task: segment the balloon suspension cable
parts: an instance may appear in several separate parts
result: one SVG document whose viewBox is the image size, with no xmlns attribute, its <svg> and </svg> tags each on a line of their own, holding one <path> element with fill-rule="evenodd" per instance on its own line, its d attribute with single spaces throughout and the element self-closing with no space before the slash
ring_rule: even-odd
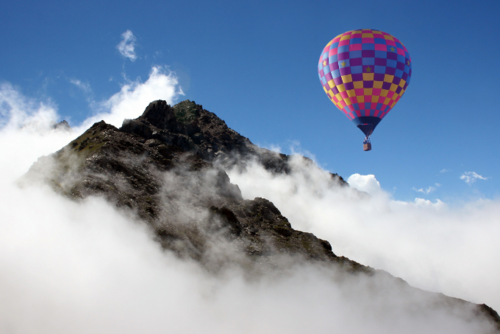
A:
<svg viewBox="0 0 500 334">
<path fill-rule="evenodd" d="M 366 136 L 363 142 L 363 144 L 367 144 L 372 142 L 371 141 L 370 136 Z"/>
</svg>

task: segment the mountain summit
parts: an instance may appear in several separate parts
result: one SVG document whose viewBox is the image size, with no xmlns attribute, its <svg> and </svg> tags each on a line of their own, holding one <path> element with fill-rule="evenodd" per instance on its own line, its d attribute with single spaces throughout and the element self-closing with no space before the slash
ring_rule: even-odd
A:
<svg viewBox="0 0 500 334">
<path fill-rule="evenodd" d="M 292 224 L 273 203 L 264 198 L 244 199 L 237 184 L 232 184 L 226 171 L 235 168 L 243 170 L 251 163 L 260 164 L 268 171 L 277 175 L 294 173 L 294 163 L 315 164 L 305 157 L 281 154 L 259 147 L 227 126 L 224 121 L 194 102 L 186 100 L 174 106 L 159 100 L 150 103 L 139 118 L 125 121 L 119 129 L 102 121 L 95 124 L 80 136 L 52 155 L 40 158 L 25 175 L 24 180 L 37 180 L 48 184 L 59 193 L 77 201 L 93 196 L 103 197 L 140 222 L 148 225 L 154 238 L 164 250 L 190 261 L 195 261 L 214 274 L 235 266 L 255 277 L 271 272 L 282 273 L 292 266 L 311 265 L 335 269 L 335 274 L 331 284 L 345 284 L 352 278 L 362 276 L 377 283 L 373 290 L 374 298 L 383 298 L 386 293 L 402 295 L 409 300 L 407 307 L 418 313 L 439 310 L 460 314 L 464 317 L 492 324 L 500 332 L 500 318 L 494 310 L 485 305 L 476 305 L 458 299 L 413 288 L 402 280 L 335 254 L 330 243 L 312 234 L 293 229 Z M 336 174 L 330 174 L 329 187 L 349 187 L 343 178 Z"/>
</svg>

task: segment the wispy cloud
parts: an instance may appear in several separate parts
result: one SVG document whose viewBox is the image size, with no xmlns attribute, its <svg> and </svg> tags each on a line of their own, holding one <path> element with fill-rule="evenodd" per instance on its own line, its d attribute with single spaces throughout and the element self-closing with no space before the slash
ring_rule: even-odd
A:
<svg viewBox="0 0 500 334">
<path fill-rule="evenodd" d="M 443 168 L 440 172 L 441 173 L 445 173 L 450 171 L 452 170 L 448 169 Z"/>
<path fill-rule="evenodd" d="M 438 183 L 435 183 L 435 187 L 431 186 L 425 189 L 426 188 L 418 188 L 418 189 L 414 187 L 412 189 L 417 192 L 423 193 L 424 194 L 428 194 L 434 191 L 439 187 L 442 185 Z"/>
<path fill-rule="evenodd" d="M 122 38 L 121 42 L 117 45 L 117 48 L 121 54 L 123 56 L 131 60 L 131 61 L 135 61 L 137 58 L 137 56 L 135 52 L 136 41 L 136 37 L 134 35 L 131 30 L 128 30 L 122 34 Z"/>
<path fill-rule="evenodd" d="M 420 188 L 418 189 L 414 187 L 415 188 L 411 188 L 415 191 L 418 192 L 425 194 L 428 194 L 436 190 L 437 189 L 431 186 L 427 187 L 429 188 L 423 189 L 425 188 Z"/>
<path fill-rule="evenodd" d="M 460 179 L 465 181 L 466 183 L 470 185 L 479 179 L 482 180 L 487 180 L 488 178 L 480 175 L 475 172 L 463 172 L 465 173 L 460 176 Z"/>
<path fill-rule="evenodd" d="M 71 83 L 80 89 L 85 93 L 91 93 L 92 91 L 92 90 L 89 83 L 85 83 L 79 80 L 75 79 L 71 79 L 70 82 Z"/>
</svg>

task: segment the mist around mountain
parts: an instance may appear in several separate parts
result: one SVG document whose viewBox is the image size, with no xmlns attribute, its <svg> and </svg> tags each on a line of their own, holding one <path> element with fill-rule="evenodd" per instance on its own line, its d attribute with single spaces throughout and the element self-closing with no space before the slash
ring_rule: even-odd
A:
<svg viewBox="0 0 500 334">
<path fill-rule="evenodd" d="M 0 133 L 1 152 L 5 162 L 1 167 L 2 221 L 0 239 L 0 263 L 3 274 L 0 278 L 0 330 L 5 333 L 64 332 L 130 333 L 143 332 L 292 333 L 338 331 L 353 333 L 495 333 L 496 311 L 435 292 L 443 292 L 454 297 L 475 296 L 473 302 L 483 304 L 478 296 L 496 295 L 498 271 L 493 256 L 479 252 L 475 240 L 494 246 L 496 225 L 491 224 L 499 206 L 495 201 L 469 205 L 461 211 L 452 211 L 443 203 L 393 201 L 372 176 L 352 175 L 347 181 L 370 194 L 349 187 L 342 178 L 319 167 L 313 160 L 297 155 L 289 156 L 257 147 L 204 108 L 188 100 L 173 106 L 159 100 L 149 106 L 141 117 L 124 121 L 120 128 L 101 121 L 81 130 L 54 125 L 54 110 L 48 107 L 26 116 L 21 106 Z M 393 274 L 432 292 L 415 289 Z M 466 287 L 470 281 L 477 282 L 475 290 Z"/>
</svg>

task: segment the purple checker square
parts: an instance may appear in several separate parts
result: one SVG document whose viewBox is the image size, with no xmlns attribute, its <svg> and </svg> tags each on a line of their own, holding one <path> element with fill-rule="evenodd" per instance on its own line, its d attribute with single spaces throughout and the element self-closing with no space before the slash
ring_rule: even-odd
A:
<svg viewBox="0 0 500 334">
<path fill-rule="evenodd" d="M 400 78 L 396 77 L 393 78 L 393 83 L 397 85 L 399 85 L 399 84 L 401 80 Z"/>
<path fill-rule="evenodd" d="M 373 81 L 363 81 L 363 88 L 373 88 Z"/>
<path fill-rule="evenodd" d="M 342 80 L 340 76 L 334 79 L 335 86 L 336 85 L 338 85 L 342 84 Z"/>
<path fill-rule="evenodd" d="M 350 67 L 346 66 L 347 67 L 340 68 L 340 74 L 342 75 L 346 75 L 351 74 L 351 72 Z"/>
<path fill-rule="evenodd" d="M 362 53 L 362 57 L 365 58 L 371 58 L 375 57 L 375 51 L 373 50 L 363 50 Z"/>
<path fill-rule="evenodd" d="M 353 58 L 355 59 L 350 59 L 350 65 L 353 66 L 358 66 L 362 65 L 362 58 Z"/>
<path fill-rule="evenodd" d="M 336 86 L 335 86 L 331 89 L 332 91 L 335 95 L 339 93 L 339 92 Z"/>
<path fill-rule="evenodd" d="M 333 62 L 335 63 L 331 63 L 329 64 L 331 71 L 338 69 L 339 69 L 339 66 L 337 62 Z"/>
<path fill-rule="evenodd" d="M 341 61 L 339 60 L 344 60 L 349 59 L 349 52 L 345 52 L 338 54 L 338 60 Z"/>
<path fill-rule="evenodd" d="M 387 67 L 386 70 L 386 74 L 393 75 L 395 75 L 396 69 L 391 67 Z"/>
<path fill-rule="evenodd" d="M 345 86 L 346 90 L 350 90 L 354 89 L 354 86 L 352 82 L 348 82 L 350 83 L 344 83 L 344 88 Z"/>
<path fill-rule="evenodd" d="M 385 76 L 384 74 L 379 73 L 375 73 L 374 76 L 374 80 L 377 81 L 383 81 Z"/>
<path fill-rule="evenodd" d="M 352 80 L 355 82 L 360 81 L 364 80 L 363 79 L 362 73 L 358 73 L 360 74 L 352 74 Z"/>
<path fill-rule="evenodd" d="M 382 89 L 389 90 L 391 86 L 391 83 L 385 82 L 384 82 L 382 86 Z"/>
<path fill-rule="evenodd" d="M 396 68 L 400 70 L 404 70 L 405 66 L 404 63 L 398 62 Z"/>
<path fill-rule="evenodd" d="M 402 88 L 400 87 L 398 87 L 395 92 L 397 94 L 399 94 L 401 92 Z"/>
<path fill-rule="evenodd" d="M 331 73 L 327 73 L 325 76 L 325 78 L 328 82 L 329 81 L 333 79 Z"/>
<path fill-rule="evenodd" d="M 382 66 L 386 66 L 387 64 L 387 63 L 386 59 L 379 58 L 375 58 L 375 65 Z"/>
<path fill-rule="evenodd" d="M 396 53 L 388 52 L 387 55 L 387 59 L 396 60 L 397 60 L 397 55 Z"/>
<path fill-rule="evenodd" d="M 403 73 L 402 79 L 406 81 L 408 77 L 408 74 L 407 73 Z"/>
</svg>

